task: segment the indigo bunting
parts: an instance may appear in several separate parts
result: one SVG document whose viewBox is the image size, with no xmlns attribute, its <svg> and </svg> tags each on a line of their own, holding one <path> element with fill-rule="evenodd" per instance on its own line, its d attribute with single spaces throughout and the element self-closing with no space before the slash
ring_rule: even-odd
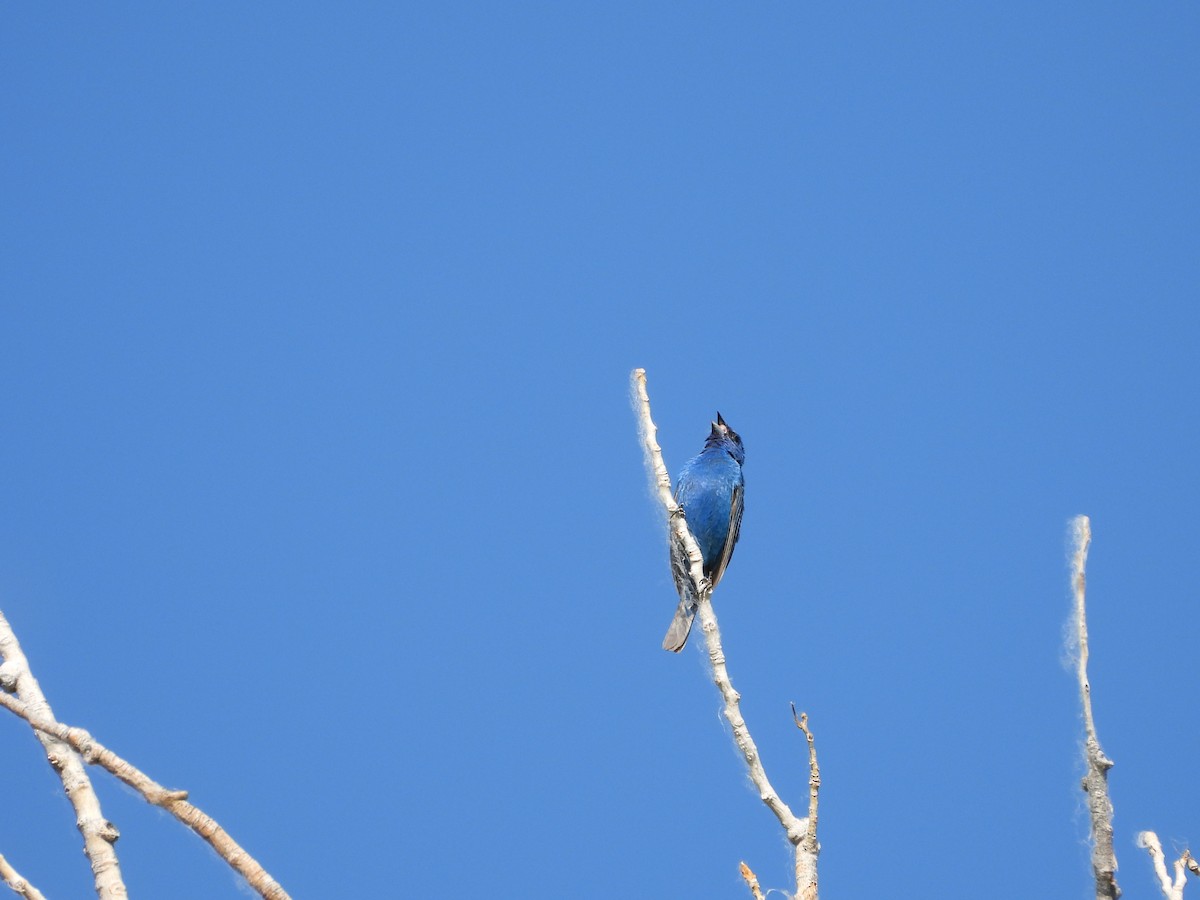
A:
<svg viewBox="0 0 1200 900">
<path fill-rule="evenodd" d="M 683 508 L 688 526 L 698 545 L 703 559 L 703 573 L 713 587 L 719 582 L 730 560 L 738 538 L 743 509 L 744 479 L 742 471 L 744 452 L 741 436 L 728 427 L 719 412 L 702 451 L 682 467 L 675 494 L 676 502 Z M 696 611 L 696 598 L 687 575 L 679 571 L 680 566 L 686 569 L 686 558 L 673 546 L 672 561 L 680 602 L 663 643 L 663 649 L 679 652 L 686 643 Z"/>
</svg>

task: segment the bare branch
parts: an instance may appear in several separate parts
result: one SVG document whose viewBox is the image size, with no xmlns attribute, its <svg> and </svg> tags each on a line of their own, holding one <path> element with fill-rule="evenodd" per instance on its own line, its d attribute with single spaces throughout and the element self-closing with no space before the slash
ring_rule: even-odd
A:
<svg viewBox="0 0 1200 900">
<path fill-rule="evenodd" d="M 123 900 L 127 895 L 114 845 L 119 836 L 117 828 L 103 816 L 99 801 L 80 758 L 66 743 L 39 728 L 35 733 L 45 749 L 49 763 L 59 775 L 76 815 L 76 823 L 84 842 L 84 850 L 91 865 L 98 900 Z M 23 717 L 38 729 L 39 723 L 54 722 L 53 713 L 6 618 L 0 612 L 0 654 L 4 659 L 2 684 L 17 694 L 26 712 Z M 0 697 L 9 701 L 7 694 L 0 693 Z"/>
<path fill-rule="evenodd" d="M 1174 880 L 1169 876 L 1165 863 L 1165 858 L 1159 839 L 1153 831 L 1142 831 L 1137 837 L 1137 845 L 1148 851 L 1165 900 L 1182 900 L 1186 877 L 1186 870 L 1194 870 L 1195 862 L 1186 848 L 1174 864 Z"/>
<path fill-rule="evenodd" d="M 2 854 L 0 854 L 0 879 L 15 893 L 26 900 L 45 900 L 44 895 L 17 872 Z"/>
<path fill-rule="evenodd" d="M 791 706 L 796 726 L 805 734 L 808 748 L 810 776 L 809 781 L 810 794 L 806 833 L 797 852 L 797 883 L 800 888 L 798 900 L 817 900 L 817 870 L 816 863 L 820 848 L 817 838 L 818 801 L 821 778 L 815 747 L 814 737 L 808 725 L 807 713 L 797 714 L 794 702 Z M 807 863 L 802 871 L 800 866 L 801 861 Z"/>
<path fill-rule="evenodd" d="M 754 900 L 764 900 L 764 896 L 761 889 L 759 882 L 755 874 L 744 861 L 739 864 L 740 873 L 750 890 Z"/>
<path fill-rule="evenodd" d="M 236 871 L 243 876 L 255 891 L 268 900 L 289 900 L 289 895 L 259 864 L 210 817 L 188 802 L 186 791 L 166 789 L 98 742 L 84 729 L 67 726 L 51 719 L 32 720 L 28 707 L 0 692 L 0 705 L 29 722 L 39 732 L 69 745 L 88 763 L 100 766 L 137 791 L 149 802 L 166 810 L 201 837 Z"/>
<path fill-rule="evenodd" d="M 686 550 L 688 579 L 698 598 L 697 613 L 705 638 L 713 680 L 720 692 L 724 703 L 723 713 L 732 728 L 734 740 L 747 766 L 749 775 L 763 801 L 780 822 L 795 850 L 797 878 L 812 865 L 812 883 L 815 887 L 815 857 L 802 859 L 807 852 L 802 847 L 808 828 L 807 823 L 796 816 L 778 795 L 767 777 L 754 742 L 740 710 L 740 696 L 731 684 L 721 643 L 718 624 L 711 602 L 711 586 L 704 577 L 702 555 L 670 490 L 670 479 L 656 438 L 657 428 L 652 419 L 644 369 L 633 370 L 631 383 L 647 467 L 667 515 L 672 540 Z M 797 880 L 797 896 L 807 887 Z M 804 900 L 816 900 L 815 890 Z"/>
<path fill-rule="evenodd" d="M 699 586 L 706 582 L 703 575 L 703 558 L 698 546 L 686 525 L 683 509 L 676 502 L 671 489 L 670 477 L 662 456 L 661 448 L 657 442 L 657 427 L 652 419 L 644 369 L 638 368 L 632 373 L 631 384 L 634 396 L 634 409 L 638 419 L 639 434 L 642 440 L 645 464 L 655 490 L 666 513 L 673 540 L 682 546 L 684 560 L 676 559 L 673 551 L 673 563 L 678 575 L 687 575 L 689 570 L 693 588 L 699 593 Z"/>
<path fill-rule="evenodd" d="M 1122 895 L 1116 880 L 1117 862 L 1113 845 L 1112 806 L 1107 790 L 1107 772 L 1114 764 L 1103 752 L 1098 740 L 1092 712 L 1090 684 L 1087 676 L 1088 644 L 1085 598 L 1086 579 L 1085 574 L 1087 556 L 1091 540 L 1090 521 L 1087 516 L 1077 516 L 1072 524 L 1075 547 L 1072 564 L 1072 579 L 1075 601 L 1075 635 L 1077 646 L 1077 673 L 1086 731 L 1085 754 L 1087 772 L 1082 781 L 1082 788 L 1087 793 L 1093 843 L 1092 862 L 1098 900 L 1115 900 Z"/>
</svg>

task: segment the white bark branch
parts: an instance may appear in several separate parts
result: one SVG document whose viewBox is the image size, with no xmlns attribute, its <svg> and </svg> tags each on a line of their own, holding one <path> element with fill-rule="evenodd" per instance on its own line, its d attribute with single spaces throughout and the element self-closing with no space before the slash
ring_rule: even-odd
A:
<svg viewBox="0 0 1200 900">
<path fill-rule="evenodd" d="M 124 900 L 127 894 L 113 844 L 120 837 L 117 828 L 103 816 L 99 801 L 80 758 L 64 741 L 39 729 L 36 733 L 45 750 L 49 763 L 59 775 L 76 815 L 76 823 L 84 842 L 84 850 L 92 869 L 95 888 L 99 900 Z M 53 713 L 6 618 L 0 612 L 0 655 L 4 659 L 0 681 L 4 690 L 14 691 L 27 711 L 25 717 L 35 728 L 41 723 L 54 721 Z"/>
<path fill-rule="evenodd" d="M 809 824 L 796 816 L 782 800 L 770 783 L 747 725 L 740 712 L 740 696 L 731 684 L 721 643 L 719 629 L 711 601 L 711 586 L 704 576 L 702 555 L 671 492 L 669 475 L 656 438 L 657 428 L 652 419 L 644 369 L 634 369 L 631 377 L 635 408 L 647 466 L 662 504 L 667 513 L 671 540 L 684 549 L 686 568 L 682 565 L 676 566 L 677 576 L 684 574 L 698 598 L 697 613 L 705 638 L 713 680 L 720 692 L 724 703 L 723 712 L 733 731 L 734 740 L 747 766 L 750 777 L 764 803 L 779 820 L 796 854 L 797 896 L 807 900 L 816 900 L 816 851 L 805 844 Z M 801 872 L 812 872 L 811 882 L 801 883 Z"/>
<path fill-rule="evenodd" d="M 1088 769 L 1082 781 L 1082 788 L 1087 793 L 1093 845 L 1092 860 L 1097 900 L 1116 900 L 1122 895 L 1115 876 L 1118 867 L 1113 845 L 1112 806 L 1107 790 L 1107 774 L 1114 764 L 1104 753 L 1098 740 L 1092 710 L 1090 684 L 1086 673 L 1089 653 L 1085 602 L 1086 584 L 1085 569 L 1091 537 L 1090 520 L 1085 516 L 1077 516 L 1072 524 L 1075 547 L 1072 563 L 1072 579 L 1075 601 L 1075 629 L 1077 673 L 1086 732 L 1085 745 L 1085 761 Z"/>
<path fill-rule="evenodd" d="M 817 838 L 818 808 L 819 791 L 821 782 L 820 772 L 815 747 L 815 739 L 809 727 L 807 713 L 797 714 L 793 703 L 792 710 L 795 724 L 805 734 L 808 749 L 810 777 L 809 782 L 810 793 L 806 832 L 796 855 L 797 865 L 796 878 L 799 889 L 798 900 L 816 900 L 818 884 L 816 863 L 820 848 Z"/>
<path fill-rule="evenodd" d="M 2 854 L 0 854 L 0 879 L 15 893 L 26 900 L 45 900 L 44 895 L 17 872 Z"/>
<path fill-rule="evenodd" d="M 209 843 L 221 858 L 246 879 L 252 888 L 265 900 L 289 900 L 289 896 L 269 874 L 209 816 L 188 802 L 186 791 L 166 789 L 97 741 L 85 730 L 47 719 L 32 720 L 28 707 L 0 692 L 0 705 L 29 722 L 39 732 L 66 743 L 88 763 L 100 766 L 137 791 L 149 802 L 167 811 Z"/>
</svg>

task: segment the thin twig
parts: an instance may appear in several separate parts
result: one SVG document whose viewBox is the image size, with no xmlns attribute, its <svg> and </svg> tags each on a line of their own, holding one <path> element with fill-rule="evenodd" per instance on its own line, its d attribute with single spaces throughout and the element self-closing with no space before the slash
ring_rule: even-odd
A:
<svg viewBox="0 0 1200 900">
<path fill-rule="evenodd" d="M 761 889 L 759 882 L 755 874 L 743 860 L 739 865 L 740 873 L 750 890 L 754 900 L 764 900 L 764 896 Z"/>
<path fill-rule="evenodd" d="M 0 692 L 0 705 L 28 721 L 38 731 L 65 743 L 78 752 L 86 762 L 100 766 L 137 791 L 149 802 L 166 810 L 201 837 L 266 900 L 289 900 L 289 896 L 258 862 L 253 858 L 209 816 L 188 802 L 186 791 L 166 789 L 94 739 L 86 730 L 43 719 L 35 721 L 30 717 L 28 707 Z"/>
<path fill-rule="evenodd" d="M 731 726 L 735 743 L 741 753 L 760 798 L 779 820 L 795 850 L 797 878 L 811 864 L 815 873 L 815 859 L 802 861 L 802 844 L 808 829 L 805 821 L 797 817 L 782 800 L 770 783 L 746 723 L 740 712 L 740 696 L 731 684 L 721 643 L 718 624 L 711 602 L 711 586 L 703 574 L 702 555 L 670 490 L 670 479 L 656 438 L 657 428 L 652 419 L 644 369 L 634 369 L 631 379 L 635 408 L 647 466 L 667 515 L 671 538 L 685 548 L 688 563 L 687 574 L 698 598 L 697 613 L 705 638 L 713 680 L 721 693 L 724 704 L 723 714 Z M 797 895 L 805 888 L 798 880 Z M 814 892 L 804 900 L 817 900 Z"/>
<path fill-rule="evenodd" d="M 0 656 L 4 658 L 2 683 L 5 690 L 14 690 L 26 712 L 23 716 L 37 729 L 36 733 L 46 752 L 48 761 L 61 778 L 66 793 L 76 813 L 76 824 L 83 838 L 84 850 L 92 869 L 95 888 L 99 900 L 124 900 L 127 895 L 114 845 L 119 836 L 117 828 L 104 817 L 100 804 L 82 761 L 69 745 L 40 728 L 40 724 L 54 721 L 53 713 L 33 674 L 14 632 L 4 615 L 0 611 Z M 0 690 L 0 698 L 11 699 Z"/>
<path fill-rule="evenodd" d="M 1092 712 L 1090 683 L 1086 672 L 1089 652 L 1085 602 L 1086 584 L 1085 568 L 1091 539 L 1090 522 L 1087 516 L 1077 516 L 1072 524 L 1075 547 L 1072 564 L 1072 579 L 1075 601 L 1075 634 L 1077 646 L 1077 673 L 1086 731 L 1085 756 L 1087 772 L 1082 781 L 1082 788 L 1087 793 L 1093 843 L 1092 864 L 1098 900 L 1115 900 L 1122 895 L 1116 880 L 1117 862 L 1113 845 L 1113 807 L 1107 792 L 1107 774 L 1114 764 L 1104 753 L 1098 740 Z"/>
<path fill-rule="evenodd" d="M 2 854 L 0 854 L 0 877 L 9 888 L 15 893 L 26 900 L 45 900 L 44 895 L 16 871 Z"/>
<path fill-rule="evenodd" d="M 802 885 L 798 900 L 814 900 L 817 896 L 817 871 L 816 862 L 820 848 L 817 836 L 819 790 L 821 782 L 814 737 L 809 727 L 807 712 L 798 715 L 794 703 L 791 706 L 795 724 L 805 734 L 808 750 L 810 775 L 809 782 L 810 791 L 806 833 L 799 849 L 803 851 L 803 855 L 797 851 L 797 863 L 803 858 L 809 864 L 804 871 L 797 870 L 797 884 Z"/>
<path fill-rule="evenodd" d="M 1166 866 L 1164 854 L 1159 839 L 1153 831 L 1142 831 L 1137 838 L 1138 846 L 1147 850 L 1151 858 L 1161 891 L 1166 900 L 1182 900 L 1187 870 L 1194 870 L 1195 861 L 1186 848 L 1174 864 L 1174 880 L 1169 876 Z"/>
</svg>

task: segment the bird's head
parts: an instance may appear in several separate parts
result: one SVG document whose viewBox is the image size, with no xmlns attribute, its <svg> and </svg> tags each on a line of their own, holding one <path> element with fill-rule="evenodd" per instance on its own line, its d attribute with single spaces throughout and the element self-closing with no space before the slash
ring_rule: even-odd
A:
<svg viewBox="0 0 1200 900">
<path fill-rule="evenodd" d="M 745 455 L 742 441 L 739 435 L 729 427 L 718 411 L 715 423 L 711 423 L 711 430 L 710 435 L 706 442 L 706 446 L 715 446 L 725 450 L 741 466 L 744 462 Z"/>
</svg>

